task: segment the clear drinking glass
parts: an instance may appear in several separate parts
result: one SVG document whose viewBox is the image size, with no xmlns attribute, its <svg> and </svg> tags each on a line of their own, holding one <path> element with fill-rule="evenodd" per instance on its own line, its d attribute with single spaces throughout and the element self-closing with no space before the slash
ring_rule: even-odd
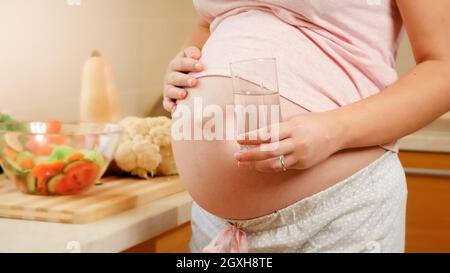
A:
<svg viewBox="0 0 450 273">
<path fill-rule="evenodd" d="M 231 63 L 230 67 L 234 91 L 235 121 L 237 136 L 241 136 L 245 133 L 259 130 L 259 137 L 267 137 L 269 131 L 260 129 L 271 127 L 270 133 L 274 133 L 275 125 L 281 121 L 280 102 L 278 86 L 277 63 L 275 58 L 258 58 L 260 59 L 245 60 Z M 251 138 L 256 138 L 256 135 L 252 135 Z M 240 148 L 248 148 L 248 146 Z"/>
</svg>

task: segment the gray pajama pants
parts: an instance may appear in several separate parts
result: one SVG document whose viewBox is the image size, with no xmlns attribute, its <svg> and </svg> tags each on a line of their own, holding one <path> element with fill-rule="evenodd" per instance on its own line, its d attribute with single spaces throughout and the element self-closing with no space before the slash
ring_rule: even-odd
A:
<svg viewBox="0 0 450 273">
<path fill-rule="evenodd" d="M 269 215 L 249 220 L 238 221 L 222 219 L 207 212 L 194 203 L 192 213 L 192 227 L 191 252 L 199 252 L 223 229 L 231 224 L 245 231 L 248 241 L 249 252 L 257 253 L 270 252 L 297 252 L 301 253 L 318 252 L 403 252 L 405 236 L 405 217 L 407 193 L 406 182 L 404 171 L 396 153 L 388 152 L 367 167 L 324 191 L 302 200 L 286 208 Z"/>
</svg>

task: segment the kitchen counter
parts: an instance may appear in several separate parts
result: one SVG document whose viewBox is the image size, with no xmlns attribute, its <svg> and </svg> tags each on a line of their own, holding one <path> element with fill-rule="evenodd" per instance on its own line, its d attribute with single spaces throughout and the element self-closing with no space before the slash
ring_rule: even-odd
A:
<svg viewBox="0 0 450 273">
<path fill-rule="evenodd" d="M 0 252 L 55 252 L 59 253 L 70 252 L 106 252 L 111 253 L 120 252 L 147 241 L 179 226 L 189 222 L 192 200 L 187 192 L 182 192 L 154 202 L 142 207 L 127 211 L 118 215 L 112 216 L 91 224 L 80 225 L 51 223 L 8 219 L 0 218 Z M 399 141 L 400 150 L 407 151 L 450 153 L 450 114 L 446 114 L 435 122 L 423 129 Z"/>
<path fill-rule="evenodd" d="M 450 153 L 450 113 L 443 116 L 428 126 L 421 130 L 411 135 L 399 140 L 399 144 L 400 150 L 406 151 L 427 152 Z"/>
<path fill-rule="evenodd" d="M 0 252 L 54 252 L 58 253 L 73 252 L 104 252 L 111 253 L 120 252 L 146 241 L 189 221 L 192 199 L 186 191 L 153 202 L 142 207 L 127 211 L 118 215 L 112 216 L 91 224 L 80 225 L 52 223 L 5 219 L 0 219 Z"/>
</svg>

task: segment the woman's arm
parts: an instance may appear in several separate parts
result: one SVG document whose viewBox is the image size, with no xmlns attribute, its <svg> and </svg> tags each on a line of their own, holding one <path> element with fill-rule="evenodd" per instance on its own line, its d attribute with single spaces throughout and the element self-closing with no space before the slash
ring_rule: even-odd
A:
<svg viewBox="0 0 450 273">
<path fill-rule="evenodd" d="M 191 88 L 197 86 L 197 80 L 187 74 L 191 72 L 202 71 L 204 68 L 203 64 L 199 62 L 201 55 L 201 50 L 210 35 L 209 27 L 209 23 L 201 19 L 189 37 L 184 44 L 182 49 L 169 64 L 165 77 L 164 84 L 164 94 L 163 105 L 165 110 L 172 112 L 176 109 L 176 100 L 186 98 L 188 92 L 183 88 Z"/>
<path fill-rule="evenodd" d="M 330 113 L 336 118 L 341 128 L 337 138 L 340 143 L 341 148 L 352 148 L 377 145 L 391 142 L 412 133 L 428 124 L 446 112 L 450 110 L 450 0 L 435 0 L 431 1 L 423 0 L 397 0 L 416 58 L 417 66 L 397 82 L 379 94 L 349 106 L 338 109 Z"/>
<path fill-rule="evenodd" d="M 183 45 L 183 49 L 186 48 L 193 46 L 199 49 L 202 49 L 205 43 L 209 37 L 210 35 L 210 24 L 206 21 L 203 19 L 199 19 L 197 24 L 193 30 L 189 37 L 188 37 Z"/>
<path fill-rule="evenodd" d="M 331 111 L 322 113 L 310 113 L 296 117 L 287 122 L 280 124 L 279 129 L 271 133 L 277 135 L 269 139 L 261 139 L 265 129 L 260 132 L 252 132 L 237 141 L 242 145 L 260 145 L 262 146 L 237 153 L 236 157 L 241 167 L 250 167 L 265 172 L 277 172 L 282 170 L 279 158 L 284 155 L 284 164 L 290 169 L 307 169 L 323 161 L 331 155 L 341 150 L 386 144 L 412 133 L 428 124 L 446 112 L 450 110 L 450 0 L 397 0 L 402 16 L 414 50 L 417 66 L 405 76 L 384 91 L 354 104 Z M 266 145 L 273 141 L 276 145 Z"/>
</svg>

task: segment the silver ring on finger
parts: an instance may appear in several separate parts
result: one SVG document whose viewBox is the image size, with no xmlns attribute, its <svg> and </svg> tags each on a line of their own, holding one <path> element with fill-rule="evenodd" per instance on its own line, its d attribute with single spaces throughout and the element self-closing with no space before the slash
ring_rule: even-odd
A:
<svg viewBox="0 0 450 273">
<path fill-rule="evenodd" d="M 282 171 L 284 172 L 288 171 L 288 169 L 285 162 L 285 158 L 283 154 L 282 156 L 279 157 L 279 159 Z"/>
</svg>

